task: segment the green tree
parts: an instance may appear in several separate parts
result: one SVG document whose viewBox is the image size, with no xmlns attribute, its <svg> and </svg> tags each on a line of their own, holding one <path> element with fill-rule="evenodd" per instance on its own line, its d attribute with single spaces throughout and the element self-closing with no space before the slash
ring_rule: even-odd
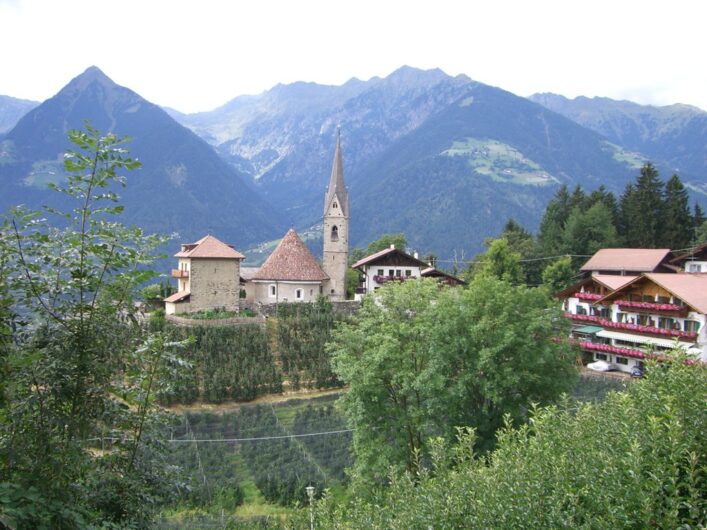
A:
<svg viewBox="0 0 707 530">
<path fill-rule="evenodd" d="M 463 430 L 455 447 L 447 448 L 442 444 L 434 444 L 431 458 L 434 468 L 432 473 L 398 474 L 390 477 L 390 486 L 369 497 L 359 497 L 341 505 L 331 498 L 315 505 L 315 522 L 318 528 L 366 528 L 376 530 L 425 530 L 429 528 L 580 528 L 584 529 L 703 528 L 707 525 L 707 510 L 704 439 L 707 434 L 707 415 L 704 408 L 694 404 L 707 402 L 707 371 L 703 365 L 686 363 L 681 358 L 669 367 L 649 369 L 646 379 L 629 385 L 626 391 L 610 393 L 603 402 L 580 404 L 570 401 L 557 406 L 532 410 L 532 421 L 517 428 L 507 426 L 499 431 L 497 449 L 485 458 L 479 458 L 471 449 L 474 445 L 474 434 Z"/>
<path fill-rule="evenodd" d="M 664 206 L 663 183 L 660 179 L 656 168 L 650 163 L 646 163 L 641 169 L 640 174 L 637 178 L 635 186 L 628 184 L 621 200 L 621 221 L 622 235 L 628 247 L 643 248 L 657 248 L 661 242 L 661 227 L 664 217 Z"/>
<path fill-rule="evenodd" d="M 606 189 L 604 185 L 600 185 L 598 189 L 593 191 L 587 198 L 587 209 L 597 203 L 601 203 L 611 212 L 612 224 L 617 228 L 619 221 L 619 208 L 617 200 L 614 194 Z"/>
<path fill-rule="evenodd" d="M 165 239 L 144 235 L 140 229 L 128 228 L 113 220 L 122 210 L 114 187 L 125 183 L 121 172 L 139 167 L 139 163 L 128 156 L 122 140 L 113 135 L 103 136 L 89 126 L 86 132 L 72 130 L 68 136 L 76 149 L 65 155 L 66 183 L 52 186 L 76 206 L 68 212 L 49 209 L 44 213 L 59 220 L 48 228 L 40 213 L 15 209 L 3 227 L 3 257 L 9 262 L 6 288 L 14 318 L 8 355 L 7 398 L 0 415 L 0 489 L 14 493 L 0 496 L 0 513 L 9 513 L 18 528 L 69 528 L 109 521 L 146 525 L 160 497 L 170 489 L 151 456 L 153 422 L 148 408 L 153 381 L 140 383 L 140 392 L 132 391 L 130 369 L 141 357 L 135 353 L 147 338 L 134 313 L 133 295 L 138 285 L 153 276 L 145 267 L 153 260 L 152 252 Z M 113 432 L 134 442 L 114 445 L 100 457 L 90 455 L 91 439 Z M 29 494 L 38 508 L 32 514 L 21 509 Z M 167 363 L 167 351 L 151 349 L 151 356 Z"/>
<path fill-rule="evenodd" d="M 583 212 L 578 207 L 572 210 L 566 223 L 563 235 L 563 249 L 565 253 L 578 256 L 574 260 L 574 264 L 577 269 L 580 263 L 586 261 L 586 256 L 592 255 L 601 248 L 616 247 L 619 242 L 617 232 L 612 220 L 612 214 L 603 202 L 598 202 Z"/>
<path fill-rule="evenodd" d="M 701 226 L 698 227 L 695 234 L 695 245 L 701 245 L 707 243 L 707 221 L 704 221 Z"/>
<path fill-rule="evenodd" d="M 388 286 L 378 291 L 376 297 L 367 299 L 353 321 L 337 328 L 330 345 L 336 373 L 350 388 L 340 401 L 354 428 L 355 474 L 363 485 L 383 482 L 390 467 L 413 471 L 430 456 L 429 438 L 436 434 L 452 439 L 456 426 L 474 426 L 479 432 L 478 447 L 489 448 L 504 414 L 510 414 L 517 421 L 522 421 L 530 402 L 550 402 L 572 383 L 574 356 L 551 339 L 564 332 L 555 325 L 564 325 L 556 305 L 540 290 L 515 285 L 481 273 L 468 289 L 440 289 L 436 282 L 424 280 Z"/>
<path fill-rule="evenodd" d="M 661 228 L 661 245 L 674 250 L 685 249 L 692 243 L 693 235 L 693 221 L 689 206 L 689 199 L 687 191 L 678 176 L 675 173 L 667 182 L 665 186 L 665 195 L 664 216 Z"/>
<path fill-rule="evenodd" d="M 467 279 L 470 281 L 478 275 L 490 276 L 509 283 L 513 285 L 518 285 L 525 284 L 525 275 L 520 261 L 522 256 L 511 247 L 507 239 L 501 238 L 496 240 L 487 241 L 488 249 L 486 252 L 476 258 L 467 271 Z"/>
<path fill-rule="evenodd" d="M 541 248 L 543 253 L 547 255 L 554 255 L 559 253 L 562 245 L 562 236 L 565 224 L 571 210 L 570 203 L 570 196 L 567 188 L 564 184 L 556 193 L 547 206 L 540 224 L 538 235 L 538 243 Z"/>
<path fill-rule="evenodd" d="M 576 281 L 577 271 L 570 256 L 565 256 L 553 262 L 544 269 L 542 275 L 543 284 L 548 290 L 550 294 L 557 292 L 569 286 Z"/>
<path fill-rule="evenodd" d="M 540 258 L 540 249 L 531 233 L 513 219 L 509 219 L 504 227 L 504 229 L 500 236 L 508 241 L 509 247 L 521 255 L 521 265 L 524 275 L 524 283 L 530 286 L 535 286 L 541 283 L 542 265 L 542 261 L 536 258 Z"/>
<path fill-rule="evenodd" d="M 703 225 L 707 220 L 702 209 L 697 201 L 694 206 L 694 212 L 692 218 L 693 228 L 697 234 L 698 231 Z"/>
</svg>

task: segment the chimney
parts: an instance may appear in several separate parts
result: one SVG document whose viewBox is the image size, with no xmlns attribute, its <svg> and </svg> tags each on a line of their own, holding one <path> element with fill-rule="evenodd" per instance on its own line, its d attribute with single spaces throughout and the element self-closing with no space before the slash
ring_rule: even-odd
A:
<svg viewBox="0 0 707 530">
<path fill-rule="evenodd" d="M 419 255 L 417 251 L 415 251 L 413 255 L 415 259 L 419 259 Z"/>
<path fill-rule="evenodd" d="M 390 249 L 395 249 L 395 245 L 393 244 L 391 244 L 390 247 Z"/>
</svg>

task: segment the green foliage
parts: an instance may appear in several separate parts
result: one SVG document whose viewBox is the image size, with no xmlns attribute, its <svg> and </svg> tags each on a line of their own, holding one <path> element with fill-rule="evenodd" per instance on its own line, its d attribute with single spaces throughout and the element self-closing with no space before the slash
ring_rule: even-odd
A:
<svg viewBox="0 0 707 530">
<path fill-rule="evenodd" d="M 661 237 L 661 224 L 665 222 L 664 213 L 665 207 L 663 189 L 663 183 L 660 179 L 657 171 L 653 165 L 648 163 L 643 166 L 634 186 L 628 186 L 621 200 L 623 237 L 627 246 L 633 248 L 657 248 L 662 244 Z"/>
<path fill-rule="evenodd" d="M 341 386 L 340 382 L 332 370 L 330 360 L 325 348 L 337 319 L 333 313 L 331 304 L 321 296 L 314 304 L 306 304 L 296 303 L 279 305 L 277 316 L 277 345 L 284 374 L 293 389 L 303 387 L 310 388 L 320 388 Z"/>
<path fill-rule="evenodd" d="M 525 275 L 520 263 L 521 255 L 511 247 L 508 240 L 503 238 L 488 241 L 488 250 L 483 254 L 471 265 L 466 277 L 467 281 L 471 281 L 475 276 L 486 276 L 496 278 L 514 285 L 525 284 Z"/>
<path fill-rule="evenodd" d="M 695 244 L 698 245 L 707 243 L 707 221 L 705 221 L 696 229 L 695 240 Z"/>
<path fill-rule="evenodd" d="M 282 391 L 282 380 L 274 359 L 265 330 L 256 325 L 237 326 L 204 326 L 185 328 L 169 325 L 169 333 L 173 340 L 184 340 L 192 336 L 193 342 L 181 356 L 194 367 L 174 380 L 171 386 L 160 393 L 160 401 L 167 404 L 174 403 L 191 403 L 199 399 L 211 402 L 218 403 L 228 400 L 251 400 L 258 396 L 268 393 L 276 393 Z"/>
<path fill-rule="evenodd" d="M 566 253 L 577 256 L 574 260 L 576 270 L 587 260 L 586 256 L 590 256 L 600 249 L 615 247 L 620 243 L 613 221 L 612 213 L 604 203 L 598 202 L 584 211 L 579 207 L 575 207 L 571 212 L 566 222 L 562 237 L 563 248 Z"/>
<path fill-rule="evenodd" d="M 283 437 L 286 433 L 278 423 L 277 418 L 270 407 L 257 406 L 242 410 L 240 417 L 243 429 L 250 433 L 251 437 L 275 436 L 280 438 L 267 441 L 244 442 L 241 451 L 260 491 L 268 501 L 285 505 L 297 503 L 304 504 L 307 500 L 305 486 L 314 485 L 317 491 L 322 492 L 326 479 L 321 470 L 308 456 L 301 446 L 293 439 Z"/>
<path fill-rule="evenodd" d="M 705 436 L 707 432 L 707 414 L 701 404 L 707 402 L 707 371 L 702 363 L 691 365 L 678 358 L 667 368 L 650 367 L 646 380 L 631 383 L 624 392 L 612 393 L 601 403 L 567 404 L 532 411 L 532 422 L 515 428 L 507 425 L 499 431 L 497 448 L 486 459 L 477 457 L 471 450 L 474 444 L 473 432 L 461 431 L 456 446 L 449 449 L 438 443 L 432 456 L 433 470 L 415 475 L 401 474 L 392 477 L 390 487 L 377 493 L 372 499 L 358 498 L 344 505 L 328 501 L 317 503 L 315 525 L 322 528 L 418 529 L 437 528 L 607 528 L 703 528 L 707 523 Z"/>
<path fill-rule="evenodd" d="M 235 311 L 227 311 L 224 307 L 212 308 L 190 313 L 184 314 L 183 317 L 198 320 L 216 320 L 232 318 L 240 316 L 239 312 Z"/>
<path fill-rule="evenodd" d="M 665 184 L 665 193 L 664 216 L 661 225 L 661 240 L 666 247 L 674 250 L 685 249 L 692 243 L 693 234 L 690 228 L 692 224 L 692 218 L 689 206 L 689 202 L 688 193 L 678 176 L 674 174 Z"/>
<path fill-rule="evenodd" d="M 479 430 L 478 448 L 492 447 L 494 434 L 504 414 L 511 414 L 514 420 L 521 421 L 530 402 L 550 402 L 562 391 L 570 388 L 574 372 L 572 355 L 552 340 L 561 330 L 563 320 L 552 302 L 540 290 L 514 286 L 487 275 L 479 275 L 468 289 L 440 289 L 436 282 L 423 280 L 381 288 L 376 297 L 367 298 L 352 322 L 338 326 L 330 345 L 336 372 L 350 388 L 340 402 L 354 428 L 355 476 L 364 484 L 383 483 L 389 469 L 414 471 L 430 457 L 429 438 L 434 435 L 450 435 L 459 425 L 472 425 Z"/>
<path fill-rule="evenodd" d="M 549 293 L 555 293 L 571 285 L 575 280 L 575 269 L 572 264 L 572 259 L 568 256 L 558 259 L 546 267 L 542 274 L 543 285 L 548 289 Z"/>
<path fill-rule="evenodd" d="M 351 453 L 351 432 L 342 432 L 335 434 L 300 438 L 309 454 L 313 455 L 318 463 L 326 472 L 326 476 L 330 479 L 334 479 L 343 484 L 349 481 L 344 471 L 352 464 Z M 331 432 L 347 430 L 345 419 L 332 405 L 316 407 L 310 404 L 303 410 L 297 412 L 294 420 L 293 433 L 298 434 L 317 432 Z"/>
<path fill-rule="evenodd" d="M 6 333 L 0 369 L 4 369 L 5 400 L 0 402 L 0 485 L 8 495 L 0 498 L 0 514 L 19 528 L 72 528 L 107 522 L 146 527 L 154 510 L 170 493 L 167 470 L 159 465 L 159 444 L 152 444 L 149 434 L 157 418 L 151 411 L 155 392 L 161 385 L 161 376 L 170 371 L 178 360 L 171 352 L 177 346 L 149 336 L 138 323 L 132 298 L 139 285 L 152 277 L 148 269 L 154 248 L 165 241 L 160 237 L 144 235 L 140 229 L 126 227 L 113 219 L 122 211 L 115 188 L 125 184 L 120 172 L 140 167 L 122 148 L 123 140 L 88 127 L 86 131 L 69 131 L 69 138 L 77 150 L 68 152 L 63 162 L 68 175 L 65 184 L 52 186 L 71 207 L 66 211 L 47 208 L 44 213 L 14 209 L 2 226 L 3 284 L 1 291 L 0 321 Z M 113 432 L 126 441 L 94 456 L 90 440 Z M 38 509 L 29 520 L 21 510 L 30 496 Z M 55 219 L 53 225 L 43 215 Z"/>
</svg>

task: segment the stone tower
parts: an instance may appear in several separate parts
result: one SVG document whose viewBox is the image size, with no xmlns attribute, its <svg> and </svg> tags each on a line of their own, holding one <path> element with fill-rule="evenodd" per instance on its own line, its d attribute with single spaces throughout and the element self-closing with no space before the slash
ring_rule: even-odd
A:
<svg viewBox="0 0 707 530">
<path fill-rule="evenodd" d="M 349 203 L 347 190 L 345 186 L 341 150 L 340 132 L 337 128 L 337 138 L 332 171 L 328 188 L 325 197 L 323 224 L 323 259 L 322 268 L 329 278 L 325 285 L 324 294 L 332 301 L 346 300 L 346 272 L 348 264 Z"/>
</svg>

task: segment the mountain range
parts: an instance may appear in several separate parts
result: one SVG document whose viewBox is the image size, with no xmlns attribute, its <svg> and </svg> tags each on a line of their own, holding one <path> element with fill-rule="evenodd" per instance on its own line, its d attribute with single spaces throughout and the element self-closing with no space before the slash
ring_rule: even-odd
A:
<svg viewBox="0 0 707 530">
<path fill-rule="evenodd" d="M 559 95 L 548 93 L 530 95 L 530 99 L 602 135 L 614 143 L 632 151 L 639 152 L 653 160 L 662 162 L 674 171 L 690 175 L 701 175 L 704 181 L 707 170 L 707 113 L 692 105 L 676 104 L 661 107 L 641 105 L 628 101 L 619 101 L 599 97 L 589 98 L 581 96 L 571 100 Z"/>
<path fill-rule="evenodd" d="M 707 195 L 706 132 L 704 124 L 706 113 L 690 107 L 656 108 L 603 99 L 582 111 L 576 102 L 546 93 L 527 99 L 462 76 L 451 77 L 439 70 L 424 71 L 404 66 L 386 77 L 350 81 L 338 87 L 303 82 L 277 86 L 256 96 L 239 96 L 213 111 L 186 115 L 170 109 L 165 112 L 128 89 L 116 85 L 96 68 L 88 69 L 54 97 L 30 111 L 3 137 L 0 152 L 1 207 L 36 193 L 64 149 L 67 125 L 79 128 L 86 117 L 98 128 L 132 136 L 131 152 L 142 160 L 145 167 L 125 191 L 129 220 L 152 230 L 184 233 L 183 239 L 195 239 L 208 232 L 241 246 L 281 236 L 288 224 L 304 230 L 321 222 L 323 196 L 329 176 L 337 127 L 341 128 L 345 172 L 351 200 L 351 244 L 361 247 L 384 233 L 404 232 L 412 248 L 446 257 L 468 258 L 482 248 L 484 238 L 497 234 L 510 216 L 535 230 L 547 202 L 561 184 L 592 190 L 601 184 L 619 194 L 645 161 L 651 159 L 666 179 L 676 169 L 697 198 Z"/>
<path fill-rule="evenodd" d="M 102 132 L 111 132 L 132 138 L 128 146 L 131 156 L 142 161 L 142 168 L 127 175 L 129 185 L 120 191 L 125 208 L 125 218 L 129 223 L 141 226 L 150 232 L 170 233 L 177 232 L 184 242 L 195 241 L 207 232 L 215 233 L 238 245 L 243 246 L 278 236 L 286 227 L 284 217 L 267 203 L 250 185 L 250 179 L 227 163 L 204 141 L 188 129 L 180 125 L 158 106 L 145 100 L 132 91 L 113 82 L 96 67 L 91 67 L 68 84 L 56 95 L 32 109 L 0 140 L 0 180 L 3 192 L 0 198 L 0 207 L 4 209 L 13 204 L 26 204 L 32 207 L 58 200 L 57 194 L 46 189 L 46 183 L 62 176 L 62 154 L 69 146 L 66 134 L 71 128 L 83 128 L 85 119 Z"/>
</svg>

